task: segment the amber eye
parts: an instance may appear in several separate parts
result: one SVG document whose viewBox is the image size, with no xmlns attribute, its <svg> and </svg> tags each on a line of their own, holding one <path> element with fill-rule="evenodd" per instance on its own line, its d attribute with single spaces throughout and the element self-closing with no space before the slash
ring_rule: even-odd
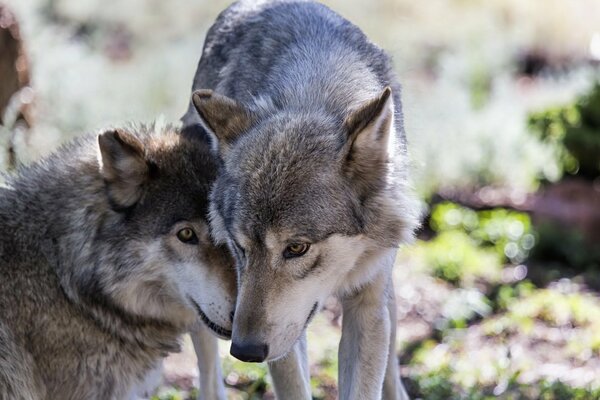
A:
<svg viewBox="0 0 600 400">
<path fill-rule="evenodd" d="M 298 257 L 303 255 L 309 250 L 310 246 L 310 244 L 306 243 L 293 243 L 289 245 L 288 245 L 285 250 L 283 254 L 285 258 L 289 258 Z"/>
<path fill-rule="evenodd" d="M 188 227 L 182 229 L 177 232 L 177 238 L 182 242 L 188 244 L 194 244 L 198 242 L 197 236 L 196 235 L 193 229 L 192 229 Z"/>
</svg>

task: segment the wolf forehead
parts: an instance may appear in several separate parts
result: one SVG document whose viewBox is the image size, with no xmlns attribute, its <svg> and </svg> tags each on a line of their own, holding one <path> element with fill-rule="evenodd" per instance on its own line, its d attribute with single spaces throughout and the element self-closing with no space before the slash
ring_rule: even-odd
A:
<svg viewBox="0 0 600 400">
<path fill-rule="evenodd" d="M 225 168 L 214 187 L 213 198 L 229 232 L 239 232 L 249 237 L 256 236 L 264 237 L 267 231 L 273 229 L 280 232 L 290 232 L 317 240 L 333 233 L 357 234 L 357 205 L 351 194 L 351 187 L 344 177 L 341 161 L 343 157 L 347 134 L 341 127 L 341 123 L 328 119 L 318 120 L 314 118 L 282 116 L 262 124 L 241 137 L 232 151 Z"/>
<path fill-rule="evenodd" d="M 216 157 L 211 155 L 209 146 L 200 140 L 184 137 L 177 128 L 172 127 L 160 128 L 144 125 L 134 125 L 123 129 L 138 138 L 143 146 L 143 158 L 149 169 L 149 174 L 143 185 L 144 193 L 141 200 L 131 211 L 135 214 L 151 213 L 155 219 L 205 219 L 208 206 L 208 198 L 211 184 L 215 179 L 218 168 Z"/>
<path fill-rule="evenodd" d="M 184 184 L 191 182 L 195 184 L 209 183 L 215 178 L 218 167 L 215 158 L 211 155 L 209 147 L 202 141 L 184 137 L 177 129 L 173 128 L 164 132 L 155 134 L 141 133 L 134 131 L 145 147 L 145 156 L 148 162 L 156 169 L 153 173 L 153 178 L 166 178 L 179 181 L 185 186 L 192 186 Z"/>
</svg>

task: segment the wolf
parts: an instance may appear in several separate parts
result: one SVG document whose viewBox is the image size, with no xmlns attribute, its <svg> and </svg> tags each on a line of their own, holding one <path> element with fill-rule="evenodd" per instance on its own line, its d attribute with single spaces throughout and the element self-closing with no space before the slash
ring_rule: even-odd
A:
<svg viewBox="0 0 600 400">
<path fill-rule="evenodd" d="M 398 399 L 407 397 L 399 378 L 395 348 L 396 316 L 392 272 L 397 246 L 410 240 L 419 222 L 420 209 L 409 183 L 408 153 L 403 124 L 400 86 L 392 70 L 391 59 L 354 25 L 323 5 L 307 1 L 238 1 L 222 12 L 208 32 L 194 80 L 192 102 L 183 120 L 185 125 L 208 132 L 224 163 L 211 192 L 210 213 L 211 231 L 217 242 L 227 244 L 237 261 L 238 289 L 230 354 L 246 362 L 287 360 L 289 376 L 307 374 L 303 353 L 305 328 L 330 294 L 339 297 L 343 307 L 342 337 L 339 348 L 340 399 Z M 280 399 L 309 398 L 311 392 L 307 386 L 293 388 L 275 381 L 275 389 Z M 282 368 L 276 368 L 279 375 L 286 375 Z"/>
<path fill-rule="evenodd" d="M 215 246 L 210 237 L 207 217 L 209 189 L 218 168 L 208 143 L 184 137 L 176 127 L 155 125 L 129 126 L 80 137 L 48 157 L 9 176 L 0 193 L 0 365 L 0 400 L 83 399 L 123 399 L 168 352 L 179 350 L 178 337 L 202 321 L 206 329 L 221 337 L 230 337 L 236 292 L 234 262 L 225 246 Z"/>
</svg>

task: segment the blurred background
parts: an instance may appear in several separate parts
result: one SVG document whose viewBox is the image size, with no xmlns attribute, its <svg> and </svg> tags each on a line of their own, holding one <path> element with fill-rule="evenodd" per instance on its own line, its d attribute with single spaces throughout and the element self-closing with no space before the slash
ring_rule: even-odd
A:
<svg viewBox="0 0 600 400">
<path fill-rule="evenodd" d="M 426 1 L 390 0 L 370 1 L 326 0 L 326 4 L 362 28 L 373 41 L 390 52 L 404 89 L 403 98 L 412 162 L 413 182 L 423 201 L 426 216 L 415 243 L 401 248 L 394 277 L 398 301 L 398 354 L 405 383 L 413 397 L 427 399 L 600 399 L 600 74 L 600 2 L 596 0 L 434 0 Z M 193 76 L 207 28 L 229 2 L 209 0 L 0 0 L 0 172 L 42 157 L 73 136 L 128 121 L 177 120 L 186 109 Z M 340 335 L 340 308 L 333 299 L 310 327 L 309 342 L 314 399 L 336 399 L 337 345 Z M 231 399 L 273 399 L 265 364 L 244 364 L 228 357 L 228 342 L 222 342 L 224 376 Z M 186 399 L 197 395 L 197 368 L 188 338 L 184 352 L 167 358 L 162 384 L 153 399 Z"/>
</svg>

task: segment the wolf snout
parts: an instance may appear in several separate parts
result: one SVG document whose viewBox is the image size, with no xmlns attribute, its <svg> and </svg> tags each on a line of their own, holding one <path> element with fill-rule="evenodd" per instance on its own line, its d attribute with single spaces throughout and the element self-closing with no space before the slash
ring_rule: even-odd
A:
<svg viewBox="0 0 600 400">
<path fill-rule="evenodd" d="M 242 361 L 247 362 L 262 362 L 267 358 L 269 350 L 269 345 L 265 343 L 259 343 L 248 341 L 237 341 L 233 340 L 230 350 L 230 354 L 236 358 Z"/>
</svg>

